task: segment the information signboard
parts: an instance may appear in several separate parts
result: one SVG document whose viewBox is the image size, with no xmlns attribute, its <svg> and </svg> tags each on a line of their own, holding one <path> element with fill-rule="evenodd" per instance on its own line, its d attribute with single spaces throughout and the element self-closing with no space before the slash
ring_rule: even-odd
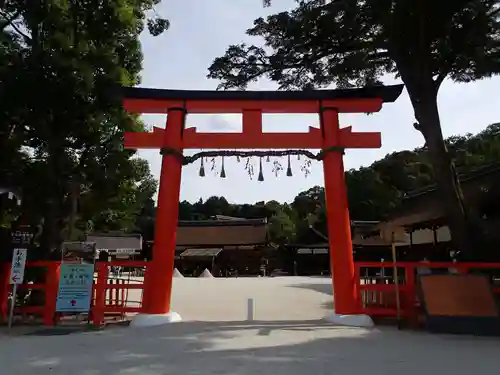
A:
<svg viewBox="0 0 500 375">
<path fill-rule="evenodd" d="M 29 226 L 22 225 L 12 230 L 10 235 L 11 239 L 11 246 L 14 248 L 28 248 L 33 238 L 33 234 Z"/>
<path fill-rule="evenodd" d="M 89 311 L 91 302 L 94 268 L 94 264 L 61 264 L 60 271 L 60 276 L 59 287 L 56 305 L 56 312 L 85 312 Z"/>
</svg>

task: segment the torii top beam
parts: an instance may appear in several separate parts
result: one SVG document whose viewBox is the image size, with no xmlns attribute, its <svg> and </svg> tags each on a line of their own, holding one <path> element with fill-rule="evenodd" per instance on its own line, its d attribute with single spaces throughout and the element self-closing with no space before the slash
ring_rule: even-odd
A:
<svg viewBox="0 0 500 375">
<path fill-rule="evenodd" d="M 199 133 L 193 128 L 185 129 L 182 138 L 182 149 L 211 149 L 226 148 L 235 149 L 304 148 L 317 149 L 323 147 L 323 137 L 320 129 L 310 127 L 309 133 L 262 133 L 262 113 L 318 113 L 324 108 L 334 108 L 340 113 L 364 113 L 380 111 L 383 103 L 394 102 L 402 92 L 403 85 L 395 85 L 339 90 L 281 91 L 193 91 L 122 87 L 123 104 L 127 111 L 139 113 L 167 113 L 170 108 L 182 108 L 188 113 L 243 113 L 243 133 Z M 381 148 L 381 135 L 377 132 L 355 133 L 350 127 L 341 129 L 337 147 L 350 148 Z M 125 148 L 164 148 L 165 137 L 161 128 L 155 128 L 153 133 L 125 133 Z"/>
<path fill-rule="evenodd" d="M 336 107 L 340 113 L 376 112 L 380 110 L 383 103 L 394 102 L 401 94 L 404 85 L 392 85 L 390 86 L 378 86 L 350 89 L 296 91 L 211 91 L 177 90 L 131 87 L 122 87 L 121 92 L 125 109 L 130 112 L 139 113 L 166 113 L 169 108 L 185 108 L 188 113 L 197 114 L 220 113 L 241 113 L 245 110 L 259 110 L 263 113 L 317 113 L 321 107 Z"/>
</svg>

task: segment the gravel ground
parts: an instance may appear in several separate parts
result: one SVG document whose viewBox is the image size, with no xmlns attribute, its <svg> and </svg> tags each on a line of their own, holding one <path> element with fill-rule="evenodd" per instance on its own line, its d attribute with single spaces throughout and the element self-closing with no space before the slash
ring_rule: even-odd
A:
<svg viewBox="0 0 500 375">
<path fill-rule="evenodd" d="M 302 277 L 250 278 L 194 278 L 174 279 L 172 309 L 180 314 L 184 321 L 243 321 L 248 320 L 248 300 L 253 299 L 254 319 L 264 321 L 315 320 L 322 319 L 333 306 L 331 279 L 320 277 Z"/>
<path fill-rule="evenodd" d="M 107 329 L 99 332 L 71 333 L 60 335 L 0 336 L 0 374 L 17 375 L 178 375 L 202 374 L 207 375 L 254 375 L 264 372 L 271 375 L 333 374 L 337 375 L 384 374 L 411 375 L 426 372 L 430 374 L 490 374 L 498 371 L 498 350 L 500 343 L 498 339 L 425 334 L 387 329 L 360 329 L 331 326 L 319 320 L 331 307 L 330 283 L 327 278 L 287 278 L 237 279 L 176 279 L 174 286 L 174 309 L 183 316 L 185 322 L 166 326 L 136 329 L 127 327 Z M 247 321 L 247 298 L 254 298 L 254 321 Z"/>
</svg>

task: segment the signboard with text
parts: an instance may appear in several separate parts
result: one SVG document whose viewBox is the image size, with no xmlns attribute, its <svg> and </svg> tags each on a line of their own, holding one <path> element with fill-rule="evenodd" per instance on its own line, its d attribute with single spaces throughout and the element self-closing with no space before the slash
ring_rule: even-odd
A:
<svg viewBox="0 0 500 375">
<path fill-rule="evenodd" d="M 21 284 L 23 283 L 25 267 L 27 255 L 27 249 L 14 248 L 12 260 L 10 278 L 10 284 Z"/>
<path fill-rule="evenodd" d="M 60 276 L 59 287 L 56 305 L 56 312 L 85 312 L 89 311 L 91 302 L 94 268 L 94 264 L 61 264 L 60 271 Z"/>
<path fill-rule="evenodd" d="M 96 244 L 93 242 L 69 242 L 67 241 L 62 243 L 62 258 L 65 263 L 69 262 L 76 263 L 74 262 L 83 263 L 81 262 L 90 263 L 94 263 L 96 255 Z"/>
<path fill-rule="evenodd" d="M 26 248 L 30 245 L 33 238 L 33 234 L 30 227 L 25 225 L 17 227 L 16 229 L 11 230 L 11 246 L 14 248 Z"/>
</svg>

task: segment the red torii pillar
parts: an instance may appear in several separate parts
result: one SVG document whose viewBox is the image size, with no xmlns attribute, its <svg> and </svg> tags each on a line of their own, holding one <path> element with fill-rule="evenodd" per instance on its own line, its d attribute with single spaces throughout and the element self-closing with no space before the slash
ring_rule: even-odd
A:
<svg viewBox="0 0 500 375">
<path fill-rule="evenodd" d="M 145 291 L 143 297 L 143 309 L 149 314 L 164 314 L 170 312 L 170 306 L 175 255 L 176 240 L 182 167 L 181 159 L 172 154 L 162 154 L 161 173 L 157 203 L 157 213 L 155 221 L 155 229 L 153 251 L 153 262 L 146 268 L 145 283 Z M 164 147 L 182 152 L 182 136 L 186 115 L 185 108 L 168 108 L 167 121 L 165 130 L 162 135 L 162 142 Z"/>
<path fill-rule="evenodd" d="M 353 258 L 349 216 L 343 164 L 343 149 L 348 148 L 381 148 L 381 133 L 354 133 L 350 127 L 339 129 L 339 113 L 363 113 L 380 111 L 383 102 L 394 102 L 402 91 L 403 85 L 379 87 L 345 90 L 324 90 L 308 92 L 220 92 L 165 90 L 138 88 L 124 88 L 124 106 L 128 111 L 140 113 L 167 113 L 166 129 L 155 128 L 151 133 L 125 133 L 125 148 L 150 148 L 162 150 L 162 162 L 152 261 L 146 270 L 143 309 L 144 313 L 137 315 L 132 324 L 137 326 L 154 325 L 181 320 L 180 316 L 170 309 L 174 265 L 178 211 L 182 163 L 180 158 L 184 149 L 269 149 L 323 149 L 326 153 L 323 158 L 332 280 L 334 293 L 335 313 L 329 317 L 330 321 L 347 325 L 372 325 L 371 318 L 360 314 L 360 296 L 357 291 Z M 319 113 L 321 128 L 310 128 L 308 133 L 262 133 L 262 113 Z M 185 129 L 186 113 L 243 113 L 243 133 L 197 133 L 194 128 Z"/>
<path fill-rule="evenodd" d="M 326 207 L 327 211 L 327 221 L 330 255 L 330 268 L 334 285 L 335 312 L 344 315 L 354 315 L 359 312 L 359 307 L 357 295 L 353 254 L 350 220 L 348 206 L 343 160 L 344 150 L 341 148 L 324 156 L 323 163 Z M 340 138 L 339 115 L 337 108 L 321 108 L 320 113 L 320 121 L 323 132 L 324 150 L 342 143 Z M 338 279 L 342 281 L 337 283 Z"/>
</svg>

